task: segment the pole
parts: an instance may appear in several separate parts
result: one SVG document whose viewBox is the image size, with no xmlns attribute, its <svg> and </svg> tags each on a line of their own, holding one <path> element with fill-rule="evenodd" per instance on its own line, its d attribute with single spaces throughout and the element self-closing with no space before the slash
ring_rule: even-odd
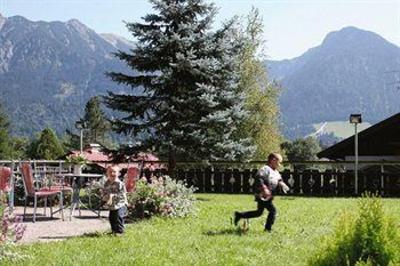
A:
<svg viewBox="0 0 400 266">
<path fill-rule="evenodd" d="M 353 124 L 355 125 L 355 194 L 358 195 L 358 136 L 357 127 L 357 123 Z"/>
<path fill-rule="evenodd" d="M 83 129 L 80 129 L 80 154 L 84 153 L 83 152 Z"/>
<path fill-rule="evenodd" d="M 9 194 L 9 212 L 10 216 L 12 214 L 14 209 L 15 191 L 14 192 L 15 186 L 15 175 L 14 173 L 15 165 L 14 161 L 12 161 L 11 166 L 11 172 L 10 185 L 10 189 L 11 187 Z"/>
</svg>

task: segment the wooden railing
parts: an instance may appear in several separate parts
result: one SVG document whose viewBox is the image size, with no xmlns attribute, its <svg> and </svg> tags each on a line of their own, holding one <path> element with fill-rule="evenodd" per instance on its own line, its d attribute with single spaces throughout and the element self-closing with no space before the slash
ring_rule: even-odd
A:
<svg viewBox="0 0 400 266">
<path fill-rule="evenodd" d="M 289 195 L 320 196 L 356 196 L 355 189 L 355 183 L 354 162 L 308 161 L 310 162 L 285 162 L 284 169 L 280 172 L 285 183 L 289 185 L 291 189 Z M 225 162 L 193 163 L 183 162 L 179 163 L 175 172 L 175 178 L 183 180 L 189 185 L 197 187 L 199 193 L 253 193 L 253 184 L 255 180 L 257 171 L 265 162 L 256 161 L 258 162 L 239 163 L 235 162 Z M 400 161 L 384 161 L 380 162 L 372 161 L 364 161 L 359 163 L 357 195 L 361 195 L 363 192 L 367 191 L 387 197 L 400 197 Z M 166 169 L 155 169 L 152 173 L 149 169 L 142 171 L 142 175 L 147 176 L 164 174 Z"/>
</svg>

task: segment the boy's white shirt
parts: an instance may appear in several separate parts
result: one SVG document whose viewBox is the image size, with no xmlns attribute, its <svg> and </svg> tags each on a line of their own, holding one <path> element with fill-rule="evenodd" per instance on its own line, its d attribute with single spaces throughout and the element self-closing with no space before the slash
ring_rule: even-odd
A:
<svg viewBox="0 0 400 266">
<path fill-rule="evenodd" d="M 277 187 L 280 180 L 282 180 L 282 178 L 279 172 L 279 171 L 272 169 L 270 166 L 266 165 L 259 170 L 262 177 L 263 175 L 268 176 L 269 182 L 270 185 L 272 190 L 275 190 Z"/>
<path fill-rule="evenodd" d="M 112 205 L 113 199 L 113 197 L 116 195 L 114 194 L 109 194 L 109 198 L 106 204 L 108 205 Z"/>
<path fill-rule="evenodd" d="M 113 198 L 117 196 L 118 194 L 113 193 L 109 193 L 108 196 L 108 198 L 105 204 L 109 206 L 113 204 Z M 123 185 L 124 186 L 124 184 L 118 177 L 113 181 L 111 181 L 108 177 L 106 181 L 106 182 L 108 181 L 112 183 L 115 182 L 117 182 Z M 124 188 L 123 197 L 124 198 L 123 201 L 124 201 L 123 205 L 127 205 L 127 202 L 126 189 Z"/>
<path fill-rule="evenodd" d="M 114 197 L 117 195 L 113 193 L 110 193 L 109 196 L 108 200 L 106 204 L 109 205 L 111 205 Z M 108 178 L 107 177 L 106 181 L 113 182 L 119 182 L 120 180 L 117 176 L 114 181 L 112 181 Z"/>
</svg>

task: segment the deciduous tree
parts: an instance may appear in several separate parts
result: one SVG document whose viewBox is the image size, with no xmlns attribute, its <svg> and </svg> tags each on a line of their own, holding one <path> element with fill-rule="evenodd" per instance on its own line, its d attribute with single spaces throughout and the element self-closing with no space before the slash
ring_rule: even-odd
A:
<svg viewBox="0 0 400 266">
<path fill-rule="evenodd" d="M 238 25 L 237 37 L 239 42 L 243 42 L 239 60 L 240 64 L 240 89 L 245 93 L 246 97 L 245 108 L 251 116 L 240 125 L 240 137 L 249 137 L 254 145 L 257 147 L 254 159 L 266 159 L 269 153 L 274 152 L 279 152 L 282 140 L 282 136 L 279 129 L 279 112 L 278 97 L 280 92 L 280 88 L 277 83 L 268 78 L 267 71 L 262 59 L 263 57 L 262 51 L 264 43 L 263 36 L 263 23 L 261 18 L 257 9 L 253 9 L 247 17 L 245 22 Z"/>
<path fill-rule="evenodd" d="M 305 161 L 316 160 L 317 158 L 317 154 L 321 149 L 318 140 L 314 137 L 308 137 L 304 139 L 298 139 L 291 142 L 285 142 L 281 145 L 289 161 Z"/>
</svg>

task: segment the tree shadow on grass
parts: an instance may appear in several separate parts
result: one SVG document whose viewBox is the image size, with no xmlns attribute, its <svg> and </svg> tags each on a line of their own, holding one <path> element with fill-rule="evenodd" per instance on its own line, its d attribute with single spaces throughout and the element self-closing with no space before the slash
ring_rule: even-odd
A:
<svg viewBox="0 0 400 266">
<path fill-rule="evenodd" d="M 62 219 L 57 217 L 52 217 L 41 214 L 37 214 L 36 217 L 36 222 L 53 221 L 58 221 Z M 33 222 L 33 214 L 26 214 L 24 218 L 23 217 L 23 222 Z M 19 215 L 18 213 L 17 215 Z M 23 216 L 22 214 L 21 216 Z"/>
<path fill-rule="evenodd" d="M 108 216 L 99 216 L 101 217 L 94 215 L 83 215 L 79 216 L 73 216 L 74 219 L 87 220 L 101 219 L 105 220 L 103 219 L 108 219 Z M 69 220 L 69 217 L 68 218 Z"/>
<path fill-rule="evenodd" d="M 40 236 L 39 239 L 47 240 L 51 241 L 49 240 L 64 240 L 69 239 L 74 237 L 76 236 L 71 236 L 61 235 L 59 236 Z"/>
<path fill-rule="evenodd" d="M 109 235 L 113 235 L 112 234 L 111 232 L 96 232 L 98 231 L 90 233 L 85 233 L 82 235 L 63 235 L 47 236 L 43 236 L 39 237 L 39 239 L 48 240 L 62 240 L 80 238 L 96 238 L 105 236 Z"/>
<path fill-rule="evenodd" d="M 196 197 L 196 200 L 199 201 L 210 201 L 210 199 L 202 197 Z"/>
<path fill-rule="evenodd" d="M 103 232 L 97 231 L 96 232 L 86 233 L 80 236 L 77 237 L 80 238 L 95 238 L 107 236 L 111 236 L 112 234 L 112 232 L 110 231 Z"/>
<path fill-rule="evenodd" d="M 99 232 L 87 233 L 83 235 L 79 236 L 76 237 L 79 238 L 92 238 L 109 237 L 116 238 L 125 236 L 126 235 L 125 233 L 119 234 L 117 232 L 117 234 L 110 231 L 105 231 L 107 232 Z"/>
<path fill-rule="evenodd" d="M 280 200 L 294 200 L 297 198 L 293 196 L 283 196 L 285 197 L 280 197 Z"/>
<path fill-rule="evenodd" d="M 205 235 L 208 236 L 212 236 L 229 235 L 236 235 L 241 236 L 247 234 L 248 231 L 242 230 L 242 229 L 238 227 L 239 228 L 233 228 L 218 230 L 210 230 L 202 233 Z"/>
</svg>

